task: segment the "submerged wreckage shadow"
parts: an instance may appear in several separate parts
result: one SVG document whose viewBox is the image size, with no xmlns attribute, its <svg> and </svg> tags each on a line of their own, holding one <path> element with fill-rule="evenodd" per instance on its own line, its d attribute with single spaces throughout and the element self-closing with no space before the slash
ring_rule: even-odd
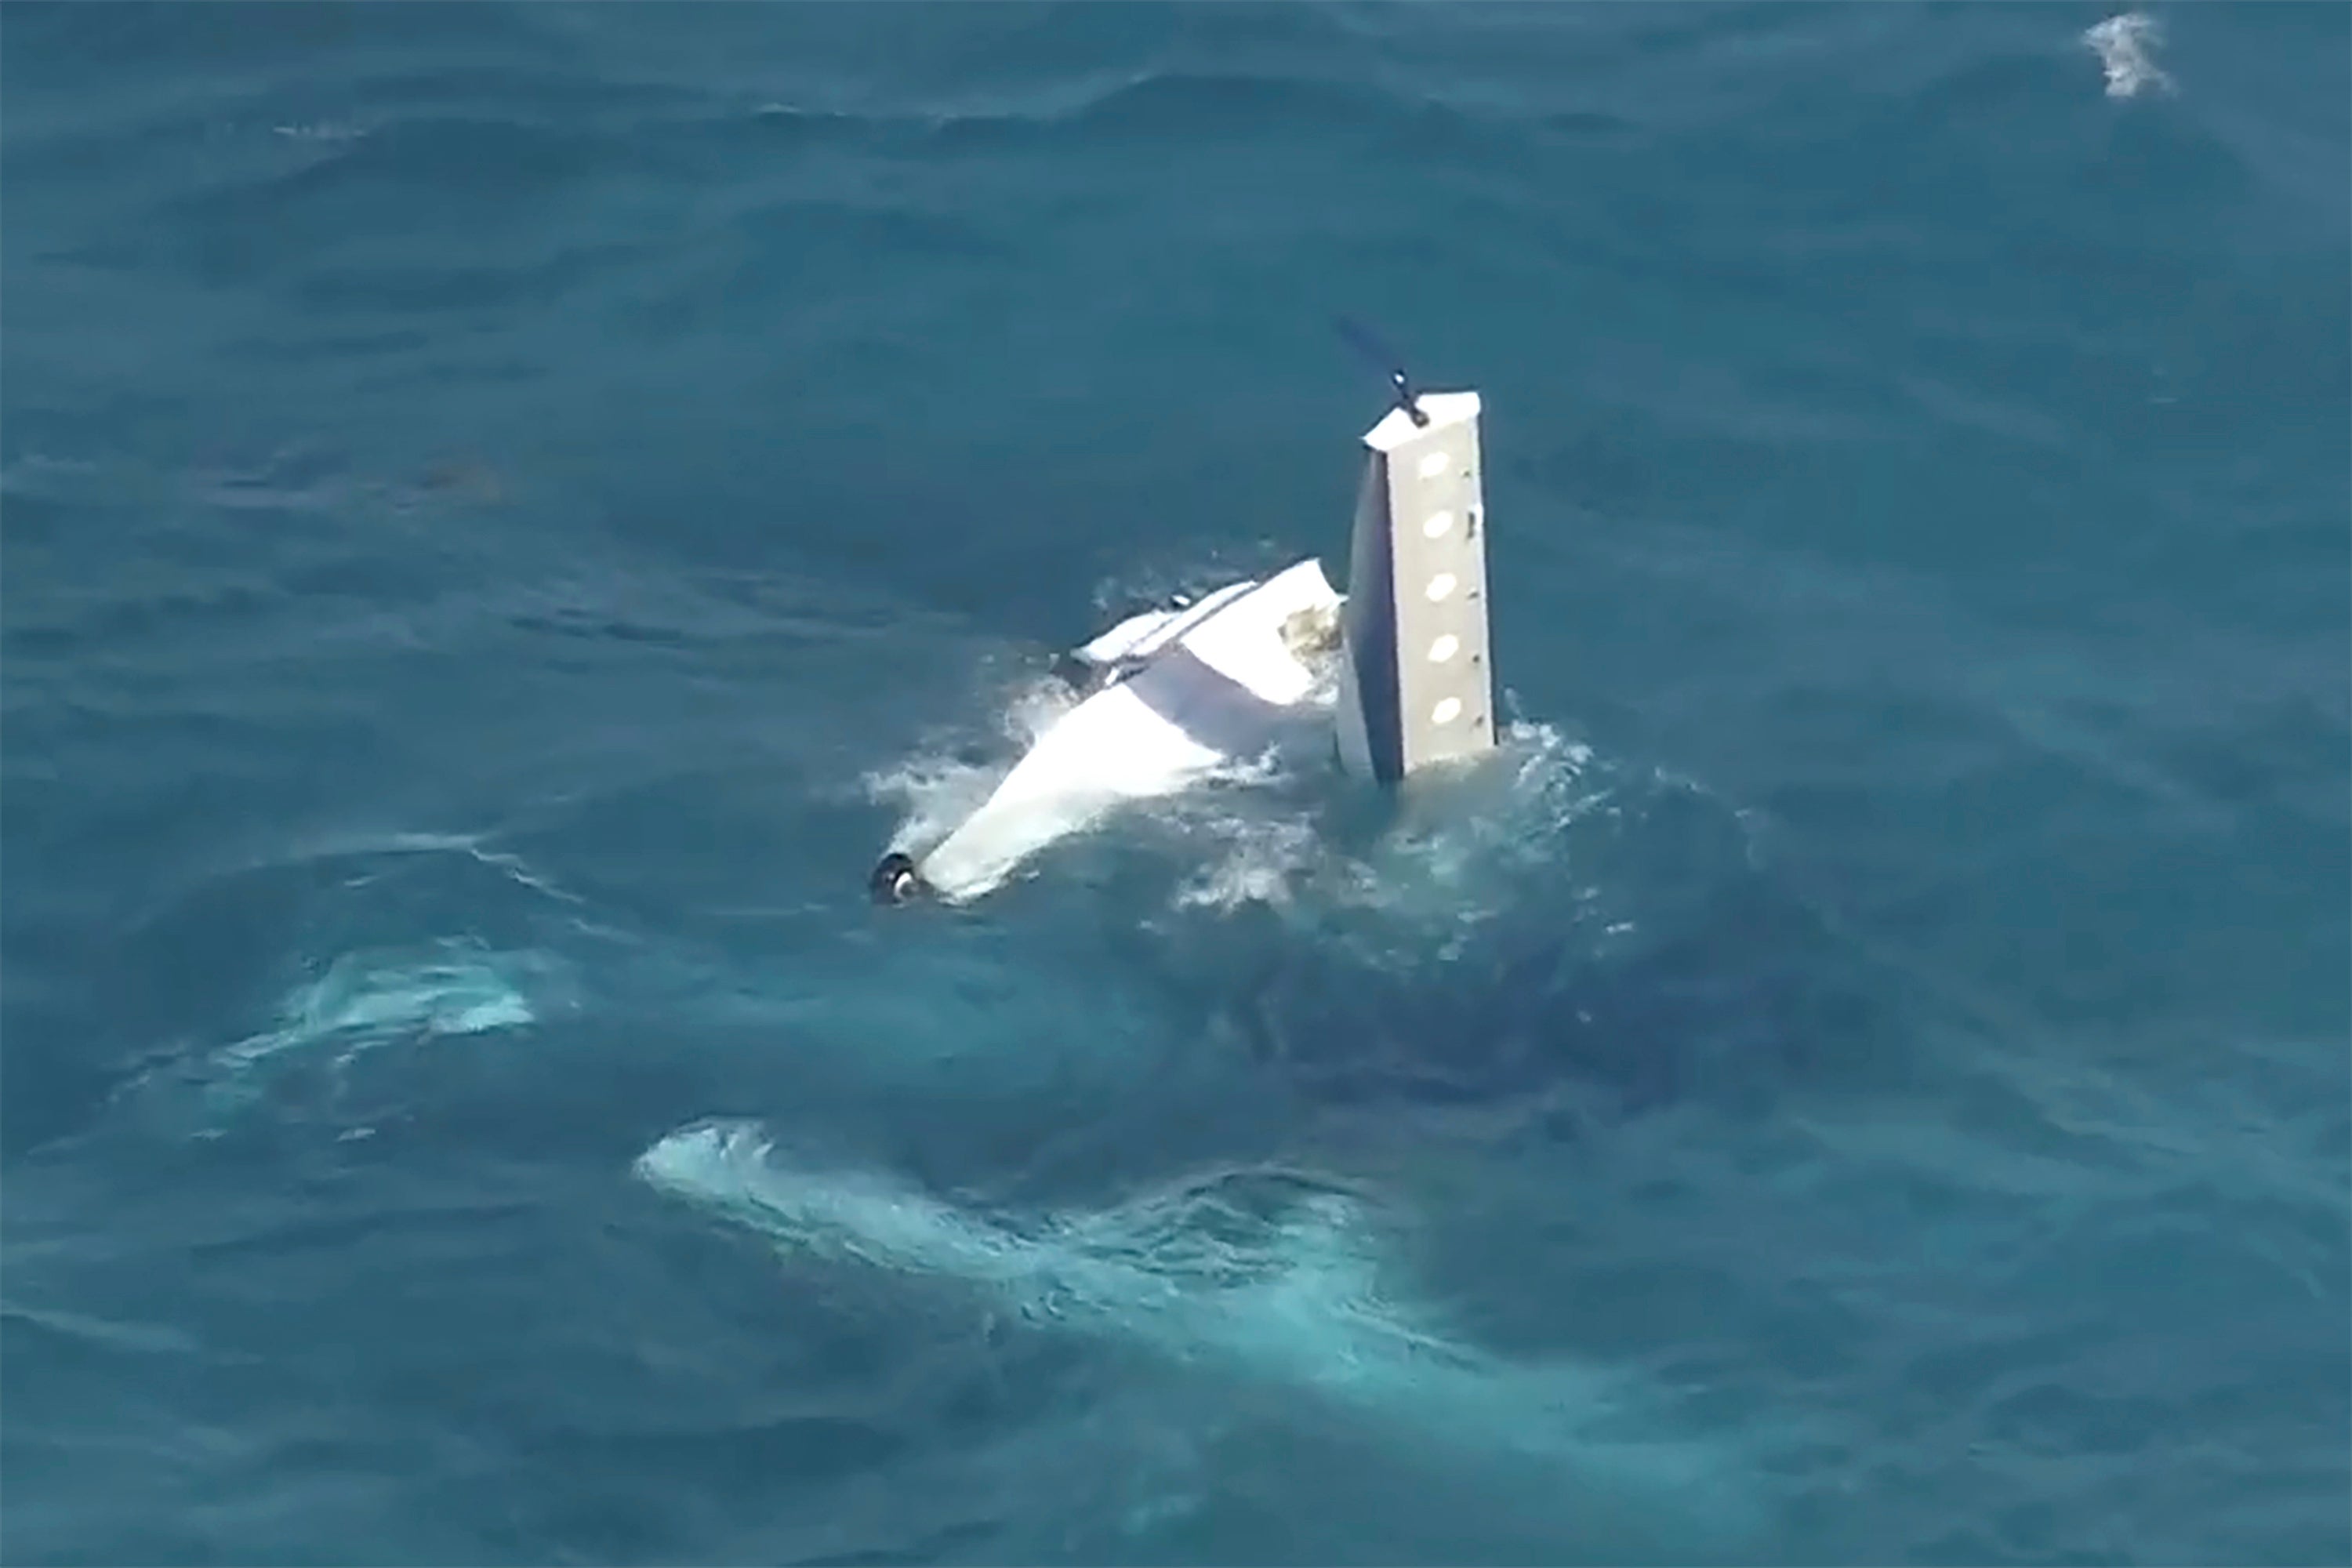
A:
<svg viewBox="0 0 2352 1568">
<path fill-rule="evenodd" d="M 1488 1109 L 1525 1117 L 1557 1133 L 1694 1102 L 1731 1115 L 1763 1113 L 1788 1092 L 1850 1084 L 1894 1067 L 1902 984 L 1769 871 L 1744 868 L 1651 931 L 1604 939 L 1566 892 L 1524 883 L 1510 889 L 1504 908 L 1458 942 L 1423 944 L 1360 939 L 1362 920 L 1285 918 L 1261 907 L 1205 917 L 1183 931 L 1113 937 L 1127 956 L 1158 981 L 1166 1005 L 1187 1014 L 1200 1030 L 1241 1042 L 1254 1065 L 1308 1104 L 1370 1109 L 1381 1105 Z"/>
</svg>

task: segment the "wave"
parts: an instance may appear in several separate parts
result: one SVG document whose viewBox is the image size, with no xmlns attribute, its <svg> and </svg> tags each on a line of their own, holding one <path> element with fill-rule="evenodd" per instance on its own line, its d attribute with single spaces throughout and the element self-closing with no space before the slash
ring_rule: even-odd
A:
<svg viewBox="0 0 2352 1568">
<path fill-rule="evenodd" d="M 194 1115 L 194 1137 L 218 1137 L 242 1113 L 266 1100 L 296 1097 L 335 1110 L 350 1110 L 355 1071 L 366 1058 L 401 1047 L 417 1047 L 522 1031 L 577 1001 L 567 964 L 551 953 L 538 950 L 498 951 L 469 939 L 444 939 L 415 946 L 354 951 L 335 955 L 316 975 L 294 986 L 280 999 L 271 1026 L 195 1055 L 168 1059 L 131 1077 L 116 1095 Z M 365 1136 L 370 1130 L 363 1120 L 342 1135 Z"/>
<path fill-rule="evenodd" d="M 544 967 L 537 954 L 491 954 L 465 941 L 443 941 L 418 953 L 364 952 L 338 955 L 320 977 L 297 988 L 284 1000 L 279 1026 L 221 1048 L 211 1059 L 237 1068 L 329 1042 L 335 1046 L 341 1061 L 394 1039 L 481 1034 L 529 1025 L 539 1016 L 516 981 L 524 971 Z"/>
<path fill-rule="evenodd" d="M 1528 1462 L 1587 1503 L 1603 1497 L 1661 1511 L 1698 1487 L 1721 1522 L 1744 1516 L 1739 1479 L 1720 1450 L 1661 1432 L 1633 1380 L 1570 1363 L 1507 1364 L 1447 1335 L 1427 1312 L 1392 1291 L 1374 1210 L 1364 1196 L 1326 1181 L 1279 1170 L 1227 1171 L 1108 1206 L 1014 1216 L 968 1210 L 881 1173 L 799 1163 L 756 1121 L 715 1121 L 678 1130 L 644 1152 L 634 1170 L 652 1188 L 751 1228 L 794 1257 L 952 1282 L 974 1291 L 991 1310 L 1031 1325 L 1148 1349 L 1185 1371 L 1312 1398 L 1343 1432 L 1478 1465 Z"/>
</svg>

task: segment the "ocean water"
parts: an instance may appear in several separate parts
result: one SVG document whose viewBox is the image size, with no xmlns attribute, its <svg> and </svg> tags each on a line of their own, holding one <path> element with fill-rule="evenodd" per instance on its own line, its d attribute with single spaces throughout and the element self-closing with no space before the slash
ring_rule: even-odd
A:
<svg viewBox="0 0 2352 1568">
<path fill-rule="evenodd" d="M 2352 22 L 2331 5 L 45 5 L 0 8 L 0 1555 L 13 1563 L 2341 1563 L 2352 1557 Z M 965 909 L 871 907 L 868 866 L 976 802 L 1051 706 L 1051 658 L 1142 604 L 1319 556 L 1340 578 L 1360 447 L 1387 391 L 1330 330 L 1345 312 L 1395 339 L 1423 384 L 1481 391 L 1506 747 L 1405 801 L 1367 800 L 1311 753 L 1099 825 Z"/>
</svg>

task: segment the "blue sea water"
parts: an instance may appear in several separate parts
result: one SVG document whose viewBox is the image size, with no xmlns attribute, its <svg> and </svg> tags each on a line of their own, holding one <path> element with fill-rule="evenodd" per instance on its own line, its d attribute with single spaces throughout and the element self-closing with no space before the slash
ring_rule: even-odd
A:
<svg viewBox="0 0 2352 1568">
<path fill-rule="evenodd" d="M 2340 1563 L 2352 1558 L 2352 26 L 2342 5 L 30 5 L 0 9 L 0 1555 L 13 1563 Z M 1483 394 L 1497 665 L 1515 725 L 1497 758 L 1391 813 L 1308 765 L 1116 817 L 965 910 L 872 909 L 863 879 L 882 847 L 938 830 L 1017 756 L 1052 656 L 1143 601 L 1319 555 L 1339 575 L 1360 448 L 1386 390 L 1329 331 L 1341 311 L 1378 322 L 1427 382 Z"/>
</svg>

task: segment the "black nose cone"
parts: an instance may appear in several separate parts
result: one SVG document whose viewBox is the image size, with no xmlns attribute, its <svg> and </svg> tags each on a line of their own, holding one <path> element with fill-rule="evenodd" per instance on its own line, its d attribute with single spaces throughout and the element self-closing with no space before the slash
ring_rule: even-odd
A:
<svg viewBox="0 0 2352 1568">
<path fill-rule="evenodd" d="M 894 850 L 881 858 L 869 877 L 869 890 L 877 904 L 898 905 L 908 902 L 922 891 L 923 885 L 911 857 Z"/>
</svg>

